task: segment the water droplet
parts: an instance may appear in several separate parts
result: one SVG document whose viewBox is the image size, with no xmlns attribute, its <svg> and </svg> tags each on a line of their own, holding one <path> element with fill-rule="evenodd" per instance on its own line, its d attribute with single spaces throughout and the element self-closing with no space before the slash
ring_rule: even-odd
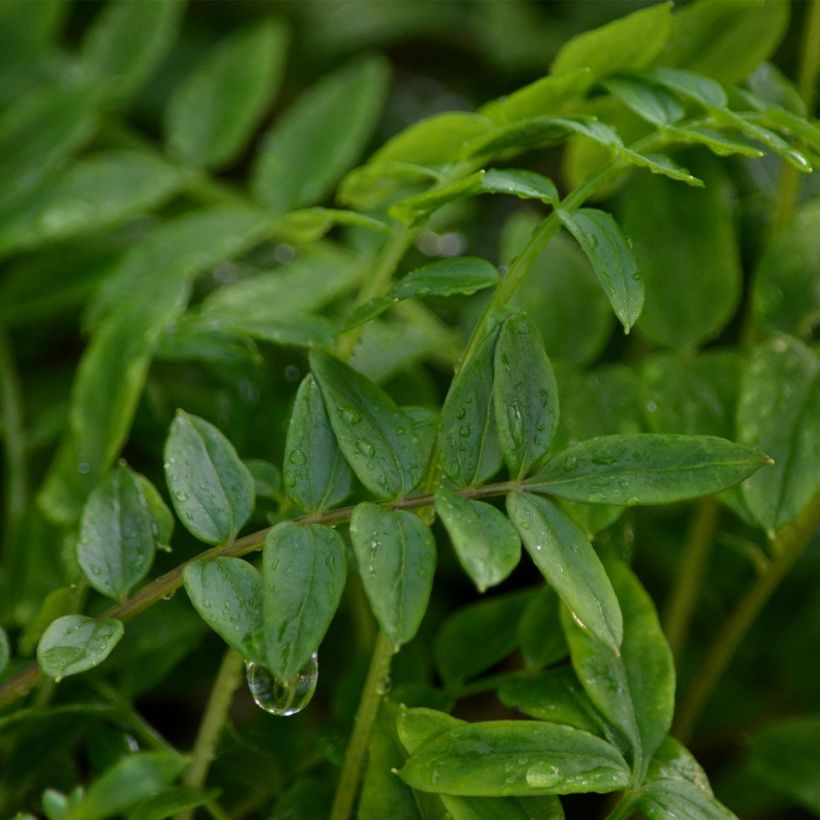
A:
<svg viewBox="0 0 820 820">
<path fill-rule="evenodd" d="M 85 462 L 80 462 L 77 468 L 79 473 L 83 474 L 87 474 L 90 472 L 91 468 L 89 464 Z"/>
<path fill-rule="evenodd" d="M 563 468 L 567 471 L 572 471 L 578 466 L 578 462 L 576 456 L 568 456 L 564 461 Z"/>
<path fill-rule="evenodd" d="M 306 457 L 304 453 L 299 449 L 294 449 L 289 455 L 289 459 L 290 463 L 295 464 L 302 464 L 306 463 Z"/>
<path fill-rule="evenodd" d="M 561 778 L 561 773 L 556 767 L 548 764 L 538 763 L 527 769 L 525 777 L 527 784 L 534 788 L 548 788 L 553 786 L 560 782 Z"/>
<path fill-rule="evenodd" d="M 459 407 L 456 413 L 456 417 L 459 421 L 460 420 L 464 419 L 466 415 L 466 408 L 462 406 L 463 407 Z"/>
<path fill-rule="evenodd" d="M 291 678 L 283 679 L 275 678 L 265 665 L 246 661 L 246 677 L 249 690 L 257 706 L 271 714 L 279 716 L 291 716 L 300 712 L 308 705 L 315 691 L 318 679 L 318 656 L 315 652 L 301 670 Z"/>
<path fill-rule="evenodd" d="M 375 451 L 374 447 L 372 443 L 365 439 L 359 439 L 357 442 L 357 448 L 360 453 L 366 457 L 373 456 Z"/>
<path fill-rule="evenodd" d="M 598 240 L 596 235 L 592 233 L 587 233 L 586 237 L 589 245 L 593 248 L 597 248 L 598 244 Z"/>
<path fill-rule="evenodd" d="M 459 435 L 464 438 L 469 437 L 471 433 L 471 429 L 469 425 L 462 425 L 459 429 Z"/>
<path fill-rule="evenodd" d="M 361 419 L 359 412 L 353 408 L 348 407 L 342 409 L 341 412 L 344 418 L 349 424 L 354 425 L 358 423 Z"/>
<path fill-rule="evenodd" d="M 377 687 L 377 693 L 382 696 L 386 696 L 391 691 L 392 685 L 392 677 L 388 674 L 380 681 Z"/>
<path fill-rule="evenodd" d="M 509 431 L 514 443 L 518 446 L 522 444 L 524 437 L 524 426 L 522 414 L 519 406 L 517 402 L 511 402 L 507 407 L 506 414 Z"/>
<path fill-rule="evenodd" d="M 176 492 L 174 495 L 175 499 L 179 501 L 186 501 L 188 498 L 187 494 L 186 494 L 182 492 Z"/>
</svg>

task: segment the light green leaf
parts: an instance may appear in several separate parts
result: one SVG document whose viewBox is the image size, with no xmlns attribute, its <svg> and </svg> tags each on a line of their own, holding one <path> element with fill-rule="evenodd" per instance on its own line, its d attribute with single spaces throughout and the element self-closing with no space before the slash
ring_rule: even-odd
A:
<svg viewBox="0 0 820 820">
<path fill-rule="evenodd" d="M 670 30 L 672 3 L 664 2 L 639 10 L 598 28 L 576 36 L 562 47 L 553 61 L 552 72 L 558 74 L 584 67 L 589 68 L 595 77 L 644 68 L 651 63 L 664 46 Z"/>
<path fill-rule="evenodd" d="M 494 375 L 494 353 L 498 332 L 490 334 L 457 374 L 450 387 L 441 411 L 439 429 L 439 450 L 442 469 L 456 486 L 477 486 L 486 482 L 501 466 L 502 458 L 495 419 L 493 395 Z"/>
<path fill-rule="evenodd" d="M 208 626 L 220 635 L 226 643 L 246 658 L 258 663 L 264 663 L 262 630 L 263 624 L 263 582 L 260 573 L 250 564 L 242 559 L 227 557 L 218 557 L 212 560 L 195 561 L 186 565 L 183 574 L 184 585 L 191 603 Z"/>
<path fill-rule="evenodd" d="M 557 386 L 550 362 L 543 347 L 537 329 L 524 314 L 514 314 L 506 319 L 501 326 L 494 353 L 494 383 L 493 394 L 500 446 L 512 478 L 516 479 L 528 474 L 542 461 L 548 450 L 558 424 L 559 407 Z"/>
<path fill-rule="evenodd" d="M 82 62 L 87 71 L 105 84 L 107 92 L 117 97 L 128 97 L 138 90 L 151 75 L 173 44 L 186 4 L 177 0 L 157 0 L 145 5 L 124 0 L 113 0 L 107 4 L 88 30 L 82 45 L 81 54 Z"/>
<path fill-rule="evenodd" d="M 666 155 L 654 153 L 650 154 L 642 154 L 627 147 L 620 150 L 620 156 L 636 166 L 644 168 L 654 174 L 667 177 L 675 181 L 684 182 L 691 187 L 701 188 L 705 185 L 702 180 L 691 174 L 689 170 L 679 165 Z"/>
<path fill-rule="evenodd" d="M 218 544 L 232 540 L 249 517 L 254 505 L 254 489 L 253 478 L 226 437 L 213 424 L 179 409 L 171 425 L 164 449 L 164 470 L 173 505 L 184 526 L 199 539 L 207 543 Z"/>
<path fill-rule="evenodd" d="M 717 437 L 705 436 L 636 434 L 602 436 L 585 441 L 554 456 L 528 484 L 530 490 L 572 500 L 595 504 L 664 504 L 716 493 L 746 478 L 764 465 L 770 463 L 770 459 L 759 452 Z"/>
<path fill-rule="evenodd" d="M 659 67 L 646 72 L 646 76 L 673 91 L 688 101 L 696 103 L 707 109 L 725 107 L 729 101 L 726 92 L 721 84 L 707 76 L 690 71 L 666 67 Z M 718 7 L 713 4 L 713 9 Z"/>
<path fill-rule="evenodd" d="M 459 797 L 448 795 L 441 795 L 441 800 L 453 820 L 563 820 L 564 814 L 559 798 L 551 795 L 535 797 L 506 797 L 502 798 L 482 797 Z"/>
<path fill-rule="evenodd" d="M 135 753 L 123 758 L 92 783 L 79 803 L 70 811 L 67 820 L 98 820 L 122 814 L 126 809 L 158 792 L 176 779 L 186 765 L 186 758 L 174 751 L 152 751 Z"/>
<path fill-rule="evenodd" d="M 365 502 L 356 507 L 351 518 L 350 533 L 363 585 L 374 614 L 381 628 L 393 644 L 397 648 L 411 639 L 416 633 L 426 610 L 432 586 L 436 559 L 436 545 L 429 528 L 417 515 L 404 511 L 390 512 L 373 503 Z"/>
<path fill-rule="evenodd" d="M 484 502 L 465 499 L 443 486 L 436 491 L 435 505 L 436 511 L 446 528 L 460 563 L 481 592 L 502 582 L 515 568 L 520 561 L 521 544 L 517 533 L 508 520 L 498 509 Z"/>
<path fill-rule="evenodd" d="M 614 562 L 609 565 L 609 574 L 623 613 L 623 642 L 617 655 L 580 629 L 568 610 L 562 611 L 562 621 L 574 669 L 583 688 L 595 707 L 620 734 L 638 782 L 642 782 L 652 757 L 670 728 L 674 710 L 675 694 L 675 674 L 673 658 L 659 623 L 652 600 L 625 564 Z"/>
<path fill-rule="evenodd" d="M 533 795 L 615 791 L 626 787 L 630 781 L 629 774 L 617 749 L 599 738 L 567 726 L 525 721 L 496 721 L 470 724 L 447 731 L 417 748 L 399 773 L 405 782 L 421 791 L 469 796 Z"/>
<path fill-rule="evenodd" d="M 251 171 L 252 189 L 255 197 L 275 213 L 281 213 L 295 208 L 313 204 L 325 197 L 342 175 L 358 157 L 371 136 L 379 117 L 388 82 L 387 65 L 380 58 L 367 58 L 349 64 L 322 79 L 318 84 L 304 93 L 276 124 L 268 136 Z"/>
<path fill-rule="evenodd" d="M 507 501 L 508 512 L 535 564 L 573 614 L 577 621 L 599 641 L 614 652 L 618 650 L 623 634 L 621 613 L 617 598 L 603 566 L 591 544 L 574 523 L 548 500 L 520 492 L 508 494 Z"/>
<path fill-rule="evenodd" d="M 306 512 L 311 513 L 336 506 L 348 496 L 351 490 L 353 475 L 339 448 L 318 386 L 312 375 L 308 375 L 299 387 L 291 417 L 285 447 L 283 477 L 288 493 Z"/>
<path fill-rule="evenodd" d="M 786 336 L 780 336 L 754 349 L 743 374 L 737 414 L 737 433 L 739 441 L 751 446 L 764 448 L 774 461 L 773 466 L 743 484 L 743 494 L 747 504 L 760 524 L 770 533 L 794 519 L 809 502 L 820 482 L 820 362 L 816 353 L 797 340 Z"/>
<path fill-rule="evenodd" d="M 57 619 L 45 630 L 37 646 L 37 661 L 44 673 L 58 681 L 64 677 L 86 671 L 95 667 L 104 661 L 123 636 L 124 628 L 120 621 L 112 619 L 97 619 L 81 615 L 67 615 Z"/>
<path fill-rule="evenodd" d="M 373 232 L 390 234 L 394 229 L 393 223 L 353 211 L 320 207 L 312 207 L 292 211 L 275 220 L 272 230 L 278 238 L 297 243 L 313 242 L 323 236 L 334 226 L 338 225 L 362 228 Z"/>
<path fill-rule="evenodd" d="M 181 340 L 199 341 L 201 350 L 209 352 L 214 348 L 200 344 L 207 340 L 221 344 L 220 351 L 223 356 L 226 352 L 226 339 L 233 343 L 235 352 L 239 342 L 245 342 L 245 346 L 237 349 L 248 351 L 247 345 L 253 340 L 283 346 L 328 348 L 331 344 L 333 327 L 329 319 L 311 314 L 291 314 L 285 318 L 235 319 L 209 319 L 206 315 L 194 313 L 187 316 L 175 326 Z"/>
<path fill-rule="evenodd" d="M 207 803 L 216 800 L 218 793 L 214 790 L 209 792 L 182 786 L 180 787 L 167 787 L 152 795 L 134 805 L 127 815 L 127 820 L 166 820 L 188 810 L 194 809 Z"/>
<path fill-rule="evenodd" d="M 412 163 L 386 160 L 377 162 L 372 160 L 367 164 L 354 169 L 343 178 L 336 193 L 336 198 L 339 203 L 363 210 L 379 208 L 390 202 L 429 187 L 432 182 L 440 182 L 443 178 L 441 173 L 433 169 Z"/>
<path fill-rule="evenodd" d="M 628 243 L 614 219 L 608 213 L 594 209 L 585 208 L 575 211 L 559 210 L 558 215 L 565 227 L 570 231 L 586 254 L 614 311 L 628 333 L 640 314 L 644 303 L 644 284 Z"/>
<path fill-rule="evenodd" d="M 313 353 L 310 360 L 312 370 L 321 390 L 330 421 L 340 448 L 357 477 L 372 492 L 380 498 L 392 498 L 409 493 L 421 480 L 426 464 L 426 458 L 420 440 L 409 421 L 383 390 L 363 376 L 338 360 L 326 354 Z"/>
<path fill-rule="evenodd" d="M 283 25 L 269 18 L 232 33 L 214 47 L 175 91 L 168 104 L 166 120 L 166 141 L 170 151 L 196 166 L 219 167 L 232 161 L 242 151 L 266 112 L 278 88 L 283 71 L 287 35 Z"/>
<path fill-rule="evenodd" d="M 397 731 L 400 741 L 408 753 L 413 754 L 418 748 L 453 729 L 468 726 L 466 722 L 434 709 L 424 708 L 409 708 L 401 705 L 396 725 Z"/>
<path fill-rule="evenodd" d="M 8 664 L 11 655 L 9 642 L 6 631 L 0 626 L 0 675 L 2 675 Z"/>
<path fill-rule="evenodd" d="M 703 145 L 718 156 L 729 156 L 736 154 L 752 158 L 758 158 L 763 156 L 764 152 L 747 144 L 728 138 L 719 132 L 703 128 L 668 126 L 667 133 L 683 144 Z"/>
<path fill-rule="evenodd" d="M 740 294 L 740 266 L 732 213 L 729 183 L 719 161 L 700 152 L 689 157 L 696 173 L 706 184 L 704 191 L 681 187 L 654 176 L 644 175 L 634 178 L 621 195 L 624 228 L 634 243 L 635 254 L 645 285 L 645 305 L 637 327 L 641 333 L 659 344 L 682 350 L 694 348 L 715 336 L 734 313 Z"/>
<path fill-rule="evenodd" d="M 45 243 L 111 227 L 161 204 L 175 192 L 181 181 L 175 170 L 162 161 L 148 154 L 136 151 L 105 151 L 76 162 L 70 170 L 56 179 L 9 204 L 4 210 L 0 224 L 0 253 L 33 248 Z"/>
<path fill-rule="evenodd" d="M 674 96 L 661 87 L 634 77 L 625 76 L 617 76 L 606 79 L 602 84 L 607 91 L 618 99 L 644 120 L 656 126 L 667 126 L 680 120 L 685 114 L 685 109 Z"/>
<path fill-rule="evenodd" d="M 77 561 L 93 587 L 102 594 L 115 599 L 123 599 L 148 572 L 154 559 L 158 529 L 150 510 L 143 486 L 138 477 L 124 464 L 120 462 L 92 492 L 83 510 L 77 547 Z"/>
<path fill-rule="evenodd" d="M 333 528 L 317 524 L 303 525 L 288 521 L 276 525 L 266 536 L 263 557 L 264 600 L 264 650 L 268 668 L 278 677 L 289 678 L 297 674 L 317 650 L 332 620 L 344 590 L 347 570 L 346 549 L 341 537 Z"/>
</svg>

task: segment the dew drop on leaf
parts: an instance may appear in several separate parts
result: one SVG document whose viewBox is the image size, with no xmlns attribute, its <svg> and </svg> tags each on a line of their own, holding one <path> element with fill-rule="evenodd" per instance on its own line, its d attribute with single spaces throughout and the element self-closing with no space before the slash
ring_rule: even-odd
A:
<svg viewBox="0 0 820 820">
<path fill-rule="evenodd" d="M 308 705 L 314 694 L 318 680 L 318 654 L 314 653 L 305 665 L 293 677 L 285 679 L 276 678 L 266 666 L 246 660 L 246 677 L 249 690 L 257 706 L 269 713 L 278 716 L 290 716 L 299 713 Z"/>
<path fill-rule="evenodd" d="M 549 788 L 559 783 L 561 779 L 561 775 L 558 769 L 553 765 L 539 763 L 532 766 L 528 769 L 525 776 L 527 784 L 534 788 Z"/>
</svg>

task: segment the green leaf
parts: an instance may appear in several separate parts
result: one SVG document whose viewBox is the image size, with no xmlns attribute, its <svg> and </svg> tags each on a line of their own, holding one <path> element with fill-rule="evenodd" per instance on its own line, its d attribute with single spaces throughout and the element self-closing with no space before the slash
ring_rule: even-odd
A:
<svg viewBox="0 0 820 820">
<path fill-rule="evenodd" d="M 780 336 L 754 349 L 744 371 L 737 413 L 737 431 L 739 442 L 764 449 L 775 460 L 772 467 L 753 477 L 743 485 L 743 494 L 747 504 L 760 524 L 770 533 L 794 519 L 808 503 L 820 483 L 820 454 L 817 449 L 820 438 L 820 362 L 816 353 L 797 340 L 786 336 Z"/>
<path fill-rule="evenodd" d="M 0 626 L 0 675 L 2 675 L 8 664 L 11 655 L 9 642 L 6 631 Z"/>
<path fill-rule="evenodd" d="M 629 774 L 617 749 L 601 739 L 571 727 L 526 721 L 496 721 L 472 724 L 447 731 L 416 749 L 398 775 L 412 787 L 422 791 L 455 795 L 476 796 L 536 795 L 615 791 L 626 787 L 630 782 Z"/>
<path fill-rule="evenodd" d="M 312 375 L 308 375 L 299 387 L 291 417 L 285 447 L 283 477 L 288 493 L 306 512 L 311 513 L 336 506 L 350 494 L 353 475 L 338 446 L 319 387 Z"/>
<path fill-rule="evenodd" d="M 501 466 L 502 458 L 495 419 L 493 395 L 494 375 L 494 352 L 498 334 L 496 330 L 488 336 L 475 353 L 459 371 L 451 384 L 441 411 L 439 427 L 439 448 L 441 465 L 447 476 L 458 486 L 477 486 L 486 482 Z"/>
<path fill-rule="evenodd" d="M 551 795 L 536 797 L 514 797 L 496 798 L 488 797 L 476 798 L 441 795 L 441 800 L 453 820 L 563 820 L 564 814 L 559 798 Z"/>
<path fill-rule="evenodd" d="M 339 203 L 360 209 L 372 209 L 377 208 L 429 186 L 431 182 L 441 182 L 442 174 L 433 169 L 412 163 L 396 161 L 372 161 L 367 164 L 354 169 L 343 178 L 336 193 L 336 198 Z"/>
<path fill-rule="evenodd" d="M 122 759 L 109 769 L 90 786 L 81 800 L 70 812 L 67 820 L 99 820 L 118 815 L 138 802 L 151 796 L 176 779 L 186 765 L 186 758 L 174 751 L 151 751 L 132 754 Z"/>
<path fill-rule="evenodd" d="M 92 492 L 83 510 L 77 547 L 77 560 L 92 586 L 102 594 L 115 599 L 124 599 L 133 587 L 146 576 L 154 559 L 158 530 L 146 497 L 143 485 L 135 474 L 124 464 L 120 462 Z"/>
<path fill-rule="evenodd" d="M 416 633 L 426 610 L 432 587 L 436 558 L 436 545 L 430 529 L 417 515 L 404 511 L 390 512 L 373 503 L 365 502 L 356 507 L 351 518 L 350 533 L 363 585 L 377 621 L 389 639 L 397 648 L 411 639 Z"/>
<path fill-rule="evenodd" d="M 191 603 L 208 626 L 220 635 L 227 644 L 248 659 L 260 663 L 264 663 L 262 640 L 263 614 L 263 584 L 261 574 L 248 562 L 237 558 L 219 557 L 212 560 L 196 561 L 186 564 L 183 574 L 184 585 Z"/>
<path fill-rule="evenodd" d="M 205 420 L 178 410 L 170 429 L 164 451 L 164 470 L 173 505 L 184 526 L 199 539 L 207 543 L 218 544 L 232 540 L 249 517 L 254 505 L 254 488 L 252 476 L 240 459 L 232 445 L 216 427 Z"/>
<path fill-rule="evenodd" d="M 539 668 L 553 664 L 567 656 L 568 651 L 560 625 L 559 616 L 560 601 L 552 588 L 545 585 L 528 605 L 520 621 L 518 630 L 520 647 L 528 666 Z"/>
<path fill-rule="evenodd" d="M 669 730 L 674 712 L 675 694 L 675 674 L 673 658 L 659 623 L 653 602 L 631 571 L 621 561 L 609 564 L 609 574 L 623 613 L 623 642 L 618 655 L 596 641 L 584 630 L 580 629 L 568 611 L 562 611 L 562 622 L 573 666 L 581 684 L 592 703 L 621 736 L 627 750 L 638 782 L 642 781 L 651 759 Z"/>
<path fill-rule="evenodd" d="M 764 152 L 750 145 L 726 137 L 717 131 L 701 128 L 671 126 L 667 128 L 667 133 L 683 144 L 703 145 L 718 156 L 730 156 L 736 154 L 752 158 L 758 158 L 764 156 Z"/>
<path fill-rule="evenodd" d="M 304 526 L 289 521 L 280 523 L 269 532 L 265 540 L 263 559 L 264 601 L 264 649 L 267 665 L 276 677 L 289 678 L 297 674 L 317 650 L 329 626 L 344 591 L 347 569 L 346 549 L 340 535 L 329 527 L 316 524 Z"/>
<path fill-rule="evenodd" d="M 426 465 L 425 455 L 419 439 L 408 420 L 383 390 L 363 376 L 338 360 L 326 354 L 312 353 L 310 360 L 312 370 L 321 390 L 330 421 L 340 448 L 357 477 L 372 492 L 380 498 L 392 498 L 408 494 L 421 481 Z"/>
<path fill-rule="evenodd" d="M 283 480 L 281 472 L 277 466 L 262 459 L 246 459 L 245 464 L 253 478 L 256 496 L 276 500 L 281 495 Z"/>
<path fill-rule="evenodd" d="M 86 70 L 104 84 L 108 93 L 118 97 L 128 97 L 138 90 L 151 75 L 173 44 L 186 4 L 175 0 L 159 0 L 144 6 L 123 0 L 114 0 L 107 4 L 88 30 L 82 45 L 82 62 Z"/>
<path fill-rule="evenodd" d="M 725 107 L 728 103 L 728 97 L 722 85 L 709 77 L 690 71 L 666 67 L 659 67 L 646 72 L 646 76 L 673 91 L 688 101 L 696 103 L 707 109 Z"/>
<path fill-rule="evenodd" d="M 322 237 L 333 227 L 337 225 L 357 227 L 378 233 L 389 234 L 393 232 L 394 226 L 392 222 L 348 210 L 319 207 L 310 207 L 289 212 L 275 221 L 273 230 L 277 237 L 296 243 L 312 242 Z"/>
<path fill-rule="evenodd" d="M 8 205 L 4 210 L 0 224 L 0 253 L 34 248 L 45 243 L 111 227 L 161 204 L 177 190 L 181 181 L 176 171 L 164 162 L 148 154 L 136 151 L 104 151 L 79 161 L 63 175 Z"/>
<path fill-rule="evenodd" d="M 580 68 L 589 68 L 596 77 L 644 68 L 651 63 L 664 46 L 670 30 L 672 3 L 664 2 L 632 13 L 605 25 L 579 35 L 567 42 L 559 51 L 552 64 L 552 71 L 555 75 Z"/>
<path fill-rule="evenodd" d="M 768 457 L 752 449 L 712 436 L 636 434 L 602 436 L 591 439 L 569 448 L 553 457 L 528 484 L 530 491 L 547 493 L 562 498 L 596 504 L 665 504 L 716 493 L 744 479 L 771 461 Z"/>
<path fill-rule="evenodd" d="M 697 174 L 707 185 L 703 191 L 677 186 L 655 176 L 643 175 L 634 179 L 621 195 L 624 228 L 634 243 L 635 253 L 645 286 L 645 305 L 637 327 L 641 333 L 659 344 L 682 350 L 694 348 L 717 335 L 734 313 L 740 294 L 740 267 L 730 199 L 732 195 L 725 173 L 717 160 L 702 153 L 688 157 Z"/>
<path fill-rule="evenodd" d="M 490 597 L 462 608 L 447 618 L 440 627 L 435 638 L 434 651 L 437 668 L 446 684 L 451 685 L 462 683 L 489 669 L 513 653 L 518 646 L 518 637 L 516 627 L 533 595 L 530 589 Z"/>
<path fill-rule="evenodd" d="M 548 450 L 558 424 L 559 407 L 557 386 L 550 362 L 545 352 L 536 328 L 524 314 L 514 314 L 506 319 L 501 326 L 494 353 L 494 382 L 493 395 L 500 446 L 512 478 L 520 478 L 528 474 L 542 461 Z"/>
<path fill-rule="evenodd" d="M 590 543 L 574 523 L 548 500 L 517 492 L 508 495 L 507 502 L 508 512 L 535 564 L 571 611 L 578 622 L 607 647 L 616 652 L 621 643 L 623 633 L 621 613 L 617 598 L 604 568 Z"/>
<path fill-rule="evenodd" d="M 218 792 L 214 791 L 207 792 L 197 789 L 182 786 L 180 787 L 167 787 L 137 803 L 132 807 L 127 816 L 127 820 L 165 820 L 178 814 L 201 806 L 216 799 Z"/>
<path fill-rule="evenodd" d="M 284 26 L 269 18 L 232 33 L 214 47 L 175 91 L 168 104 L 166 120 L 166 141 L 170 151 L 196 166 L 219 167 L 233 161 L 244 148 L 265 114 L 278 88 L 283 71 L 287 36 Z"/>
<path fill-rule="evenodd" d="M 268 135 L 251 172 L 253 195 L 276 214 L 298 207 L 311 205 L 324 198 L 357 158 L 369 140 L 378 121 L 388 82 L 387 65 L 380 58 L 367 58 L 349 64 L 329 75 L 302 95 L 282 117 Z"/>
<path fill-rule="evenodd" d="M 817 742 L 820 731 L 820 715 L 810 714 L 778 722 L 754 734 L 750 740 L 751 762 L 754 773 L 777 791 L 787 795 L 810 811 L 816 814 L 820 812 L 820 753 Z"/>
<path fill-rule="evenodd" d="M 173 514 L 155 486 L 144 476 L 140 474 L 136 474 L 140 484 L 154 524 L 154 534 L 157 547 L 169 547 L 174 527 L 174 519 Z"/>
<path fill-rule="evenodd" d="M 105 660 L 124 634 L 124 628 L 120 621 L 112 619 L 97 619 L 81 615 L 67 615 L 57 619 L 45 630 L 37 646 L 37 660 L 43 672 L 58 681 L 64 677 L 86 671 L 100 664 Z"/>
<path fill-rule="evenodd" d="M 594 209 L 585 208 L 575 211 L 558 210 L 558 215 L 564 225 L 572 234 L 587 256 L 614 311 L 628 333 L 640 314 L 644 303 L 644 284 L 628 243 L 614 219 L 608 213 Z"/>
<path fill-rule="evenodd" d="M 666 155 L 654 153 L 650 154 L 642 154 L 629 148 L 622 148 L 619 153 L 622 158 L 639 167 L 645 168 L 654 174 L 664 176 L 676 181 L 683 181 L 691 187 L 701 188 L 705 186 L 703 181 L 691 174 L 687 169 L 680 166 Z"/>
<path fill-rule="evenodd" d="M 693 820 L 731 820 L 736 816 L 714 798 L 705 773 L 688 751 L 673 738 L 667 736 L 654 756 L 638 800 L 635 806 L 651 820 L 669 820 L 680 817 Z"/>
<path fill-rule="evenodd" d="M 650 123 L 657 126 L 667 126 L 682 119 L 685 114 L 685 109 L 674 96 L 660 86 L 632 77 L 616 77 L 609 78 L 602 83 L 603 87 L 640 117 Z"/>
<path fill-rule="evenodd" d="M 520 562 L 521 544 L 517 533 L 508 520 L 498 509 L 484 502 L 465 499 L 443 486 L 436 491 L 435 504 L 436 512 L 446 527 L 454 549 L 462 566 L 481 592 L 504 581 Z"/>
</svg>

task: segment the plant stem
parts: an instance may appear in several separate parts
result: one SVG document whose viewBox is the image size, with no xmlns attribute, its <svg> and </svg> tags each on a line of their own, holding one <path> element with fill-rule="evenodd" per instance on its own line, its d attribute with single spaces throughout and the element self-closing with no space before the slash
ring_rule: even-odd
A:
<svg viewBox="0 0 820 820">
<path fill-rule="evenodd" d="M 383 695 L 385 681 L 389 674 L 391 661 L 394 649 L 386 635 L 380 631 L 376 639 L 366 680 L 354 722 L 353 730 L 347 748 L 329 820 L 348 820 L 351 815 L 357 794 L 363 767 L 373 727 Z"/>
<path fill-rule="evenodd" d="M 189 765 L 182 778 L 183 785 L 198 789 L 203 786 L 212 760 L 236 690 L 240 682 L 244 659 L 239 653 L 229 648 L 225 653 L 215 681 L 198 731 Z M 190 811 L 178 815 L 177 820 L 190 820 L 194 812 Z"/>
<path fill-rule="evenodd" d="M 638 795 L 633 792 L 625 792 L 613 810 L 607 816 L 606 820 L 628 820 L 635 812 L 635 805 Z"/>
<path fill-rule="evenodd" d="M 675 658 L 679 660 L 686 641 L 690 624 L 700 588 L 705 567 L 719 517 L 720 509 L 718 502 L 714 497 L 707 497 L 698 502 L 687 541 L 680 559 L 676 578 L 663 619 L 664 631 Z"/>
<path fill-rule="evenodd" d="M 779 530 L 773 541 L 773 549 L 775 556 L 764 573 L 750 586 L 736 608 L 715 639 L 680 709 L 673 733 L 685 744 L 705 705 L 730 663 L 747 632 L 766 603 L 803 553 L 820 523 L 820 490 L 812 500 L 795 521 Z"/>
</svg>

